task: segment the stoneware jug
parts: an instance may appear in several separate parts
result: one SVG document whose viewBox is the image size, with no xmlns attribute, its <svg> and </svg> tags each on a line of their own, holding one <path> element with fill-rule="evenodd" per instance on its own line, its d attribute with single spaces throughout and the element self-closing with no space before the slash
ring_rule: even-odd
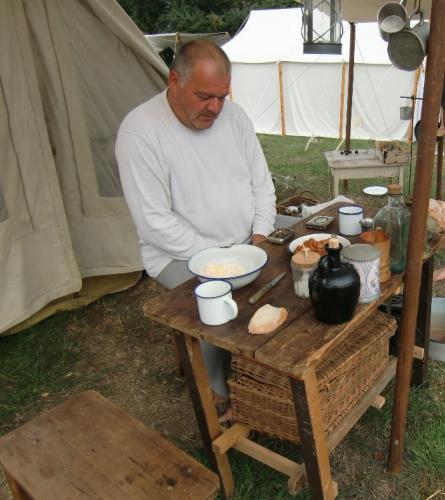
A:
<svg viewBox="0 0 445 500">
<path fill-rule="evenodd" d="M 314 309 L 315 315 L 319 321 L 329 324 L 339 324 L 349 321 L 353 316 L 358 300 L 360 292 L 360 279 L 358 274 L 354 267 L 350 264 L 341 262 L 340 253 L 343 245 L 339 244 L 338 248 L 330 248 L 327 244 L 325 248 L 329 254 L 320 258 L 317 269 L 312 274 L 309 281 L 309 288 L 310 296 Z"/>
</svg>

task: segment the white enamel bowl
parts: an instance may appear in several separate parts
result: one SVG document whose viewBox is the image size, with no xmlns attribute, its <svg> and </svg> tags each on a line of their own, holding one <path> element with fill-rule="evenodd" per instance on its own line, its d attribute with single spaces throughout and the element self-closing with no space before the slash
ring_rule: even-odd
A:
<svg viewBox="0 0 445 500">
<path fill-rule="evenodd" d="M 202 282 L 214 279 L 222 279 L 231 283 L 233 289 L 239 289 L 253 282 L 259 275 L 262 269 L 266 265 L 268 258 L 267 253 L 262 249 L 253 245 L 243 244 L 240 244 L 225 248 L 214 247 L 203 250 L 192 256 L 188 262 L 188 269 L 193 274 Z M 211 276 L 202 274 L 202 270 L 209 264 L 225 265 L 226 264 L 230 265 L 237 264 L 243 267 L 247 271 L 243 274 L 225 277 L 219 276 Z"/>
</svg>

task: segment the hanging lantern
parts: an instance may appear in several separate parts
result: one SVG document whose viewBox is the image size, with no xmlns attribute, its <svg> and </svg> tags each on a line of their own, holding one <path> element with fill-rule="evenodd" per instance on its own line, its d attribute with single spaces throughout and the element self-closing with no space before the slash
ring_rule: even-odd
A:
<svg viewBox="0 0 445 500">
<path fill-rule="evenodd" d="M 302 11 L 303 15 L 302 20 L 303 52 L 314 54 L 341 54 L 341 39 L 343 32 L 341 12 L 341 0 L 304 0 Z"/>
</svg>

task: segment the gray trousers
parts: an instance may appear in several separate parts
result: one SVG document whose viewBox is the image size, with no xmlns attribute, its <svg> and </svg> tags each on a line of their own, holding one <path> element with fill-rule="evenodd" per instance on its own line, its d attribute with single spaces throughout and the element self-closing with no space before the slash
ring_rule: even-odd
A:
<svg viewBox="0 0 445 500">
<path fill-rule="evenodd" d="M 227 383 L 230 367 L 230 353 L 222 349 L 204 341 L 200 341 L 204 359 L 207 369 L 211 386 L 214 392 L 221 396 L 225 397 L 229 397 L 229 389 Z M 194 277 L 187 269 L 187 261 L 181 260 L 174 260 L 167 265 L 155 279 L 166 288 L 171 289 Z M 275 228 L 281 228 L 290 226 L 301 220 L 298 218 L 277 214 L 275 222 Z"/>
</svg>

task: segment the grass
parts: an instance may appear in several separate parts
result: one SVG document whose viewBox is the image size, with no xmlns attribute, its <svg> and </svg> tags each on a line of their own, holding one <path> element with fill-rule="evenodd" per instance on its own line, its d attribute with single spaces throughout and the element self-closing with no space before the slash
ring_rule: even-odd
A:
<svg viewBox="0 0 445 500">
<path fill-rule="evenodd" d="M 134 304 L 134 292 L 128 292 L 106 297 L 82 310 L 58 314 L 27 330 L 13 336 L 0 338 L 0 434 L 4 434 L 75 393 L 92 387 L 107 396 L 117 396 L 119 392 L 126 392 L 127 411 L 165 433 L 177 444 L 204 462 L 195 429 L 190 431 L 196 435 L 186 439 L 174 430 L 185 418 L 184 409 L 167 411 L 165 418 L 144 418 L 144 408 L 154 391 L 146 389 L 144 378 L 151 374 L 153 384 L 157 382 L 166 401 L 156 402 L 157 406 L 167 405 L 187 391 L 183 382 L 176 379 L 174 362 L 166 363 L 153 352 L 170 352 L 169 344 L 154 324 L 148 323 Z M 385 473 L 391 416 L 392 385 L 386 391 L 387 403 L 381 411 L 370 409 L 330 456 L 334 477 L 340 488 L 340 498 L 362 499 L 425 499 L 435 493 L 434 498 L 445 498 L 445 363 L 431 363 L 428 385 L 411 391 L 406 441 L 406 462 L 399 476 Z M 318 139 L 312 142 L 306 152 L 307 138 L 264 136 L 259 137 L 271 170 L 275 175 L 278 198 L 282 199 L 306 189 L 313 191 L 322 201 L 329 198 L 329 174 L 323 155 L 324 151 L 335 149 L 338 141 L 330 139 Z M 289 499 L 285 477 L 235 451 L 231 451 L 230 456 L 236 483 L 236 500 Z M 259 441 L 293 459 L 299 459 L 299 451 L 293 445 L 262 436 Z M 349 195 L 357 200 L 362 199 L 361 190 L 365 185 L 386 183 L 383 179 L 349 181 Z M 120 382 L 133 365 L 137 365 L 130 387 L 121 388 Z M 353 140 L 352 148 L 373 147 L 370 142 Z M 0 500 L 8 497 L 0 480 Z M 435 287 L 436 294 L 445 295 L 444 288 Z M 310 498 L 305 490 L 298 499 Z M 107 363 L 102 358 L 105 350 L 108 354 Z M 443 252 L 437 262 L 445 262 Z M 134 405 L 137 399 L 140 409 L 135 410 Z M 409 181 L 406 171 L 405 192 Z M 376 203 L 383 204 L 385 199 L 378 199 Z M 169 422 L 173 431 L 166 430 Z M 125 351 L 129 358 L 121 357 Z"/>
</svg>

